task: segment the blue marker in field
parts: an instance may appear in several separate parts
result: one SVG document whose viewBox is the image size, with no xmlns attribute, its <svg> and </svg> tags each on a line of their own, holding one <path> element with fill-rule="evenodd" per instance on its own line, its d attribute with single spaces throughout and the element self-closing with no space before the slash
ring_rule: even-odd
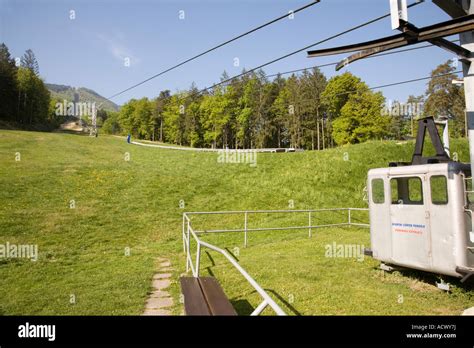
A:
<svg viewBox="0 0 474 348">
<path fill-rule="evenodd" d="M 127 137 L 127 143 L 129 143 L 130 145 L 131 141 L 131 136 L 130 133 Z"/>
</svg>

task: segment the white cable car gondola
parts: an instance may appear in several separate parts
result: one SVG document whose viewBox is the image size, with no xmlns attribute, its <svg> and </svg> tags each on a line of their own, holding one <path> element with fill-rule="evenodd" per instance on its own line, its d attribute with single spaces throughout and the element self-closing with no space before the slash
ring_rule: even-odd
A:
<svg viewBox="0 0 474 348">
<path fill-rule="evenodd" d="M 474 272 L 474 239 L 471 204 L 469 200 L 470 165 L 452 161 L 443 147 L 432 117 L 420 120 L 414 156 L 411 163 L 393 163 L 387 168 L 372 169 L 368 173 L 368 183 L 371 239 L 371 250 L 366 252 L 376 259 L 389 264 L 467 279 Z M 425 131 L 428 130 L 437 154 L 433 157 L 422 157 Z"/>
<path fill-rule="evenodd" d="M 433 117 L 421 120 L 414 154 L 411 163 L 394 163 L 387 168 L 371 169 L 368 174 L 369 207 L 372 250 L 366 250 L 367 254 L 385 263 L 446 275 L 461 277 L 463 282 L 474 274 L 474 235 L 472 207 L 469 197 L 472 192 L 467 185 L 473 186 L 471 174 L 474 170 L 474 70 L 474 2 L 453 0 L 434 0 L 432 1 L 454 19 L 427 27 L 419 28 L 408 22 L 407 0 L 390 0 L 392 28 L 401 31 L 401 34 L 344 46 L 308 51 L 308 57 L 318 57 L 351 52 L 356 52 L 339 62 L 335 69 L 339 70 L 351 63 L 384 52 L 424 42 L 429 42 L 457 55 L 463 65 L 467 123 L 471 163 L 467 164 L 452 161 L 442 144 Z M 425 131 L 428 130 L 436 152 L 436 156 L 427 158 L 422 156 Z M 461 46 L 444 38 L 459 33 Z"/>
</svg>

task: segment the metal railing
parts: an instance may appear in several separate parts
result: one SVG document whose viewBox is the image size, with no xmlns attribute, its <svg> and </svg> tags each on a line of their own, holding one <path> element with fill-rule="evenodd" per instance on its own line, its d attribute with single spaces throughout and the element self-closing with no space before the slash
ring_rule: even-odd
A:
<svg viewBox="0 0 474 348">
<path fill-rule="evenodd" d="M 352 211 L 368 211 L 368 208 L 329 208 L 325 209 L 301 210 L 265 210 L 243 211 L 192 212 L 183 213 L 182 237 L 183 239 L 183 249 L 186 256 L 186 272 L 192 271 L 193 277 L 199 277 L 201 255 L 201 251 L 203 247 L 213 250 L 223 255 L 244 277 L 263 299 L 263 300 L 250 315 L 259 315 L 269 305 L 277 315 L 287 315 L 269 295 L 245 270 L 227 251 L 204 241 L 199 238 L 198 234 L 215 233 L 227 233 L 244 232 L 244 245 L 247 246 L 248 242 L 248 232 L 276 231 L 287 230 L 299 230 L 308 229 L 308 235 L 311 239 L 313 229 L 328 227 L 343 226 L 352 226 L 369 227 L 369 223 L 358 223 L 352 221 Z M 254 214 L 272 214 L 274 213 L 308 213 L 308 226 L 302 226 L 270 227 L 256 228 L 248 228 L 249 215 Z M 222 229 L 200 230 L 194 230 L 192 226 L 190 216 L 193 215 L 224 215 L 226 214 L 231 215 L 242 214 L 244 218 L 244 229 Z M 347 221 L 318 225 L 313 223 L 314 213 L 329 212 L 335 211 L 347 211 Z M 195 263 L 193 264 L 191 252 L 191 237 L 196 243 L 196 254 Z"/>
<path fill-rule="evenodd" d="M 202 247 L 206 247 L 223 255 L 244 277 L 252 286 L 263 299 L 263 300 L 251 314 L 253 316 L 259 315 L 268 305 L 274 310 L 277 315 L 287 315 L 267 293 L 238 263 L 234 258 L 229 255 L 229 253 L 222 249 L 201 240 L 191 226 L 189 218 L 184 213 L 183 218 L 183 241 L 185 246 L 186 258 L 186 273 L 191 268 L 194 277 L 198 277 L 199 275 L 201 250 Z M 197 242 L 196 261 L 194 266 L 193 263 L 190 251 L 190 244 L 191 236 Z M 184 231 L 184 221 L 187 220 L 187 228 L 185 233 Z"/>
<path fill-rule="evenodd" d="M 248 243 L 248 232 L 276 231 L 289 230 L 302 230 L 307 229 L 309 238 L 312 236 L 313 229 L 342 226 L 351 226 L 370 227 L 369 223 L 363 223 L 353 222 L 352 215 L 352 211 L 368 211 L 368 208 L 325 208 L 321 209 L 301 210 L 270 210 L 236 211 L 199 212 L 187 212 L 182 215 L 188 218 L 192 215 L 243 215 L 244 229 L 218 229 L 196 230 L 195 233 L 219 233 L 240 232 L 244 232 L 244 246 L 247 247 Z M 308 213 L 308 225 L 302 226 L 271 227 L 257 228 L 248 228 L 249 215 L 254 214 L 275 214 L 277 213 L 289 214 L 300 213 Z M 347 211 L 347 220 L 342 222 L 317 225 L 313 224 L 313 218 L 315 217 L 315 213 L 330 212 L 335 212 L 338 211 Z M 183 223 L 183 230 L 184 228 L 184 221 Z"/>
</svg>

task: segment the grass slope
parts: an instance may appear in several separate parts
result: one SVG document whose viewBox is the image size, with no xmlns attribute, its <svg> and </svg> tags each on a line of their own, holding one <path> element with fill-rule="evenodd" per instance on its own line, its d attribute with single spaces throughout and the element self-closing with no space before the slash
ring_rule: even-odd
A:
<svg viewBox="0 0 474 348">
<path fill-rule="evenodd" d="M 237 210 L 252 209 L 287 209 L 291 199 L 296 209 L 345 206 L 364 207 L 366 173 L 369 168 L 385 166 L 389 161 L 410 159 L 413 145 L 390 142 L 376 142 L 319 152 L 279 154 L 258 154 L 258 166 L 217 163 L 217 154 L 167 150 L 129 145 L 122 139 L 104 136 L 97 138 L 66 134 L 11 131 L 0 131 L 0 244 L 39 244 L 39 258 L 37 262 L 21 259 L 0 259 L 0 314 L 117 315 L 142 314 L 158 256 L 170 258 L 175 269 L 171 291 L 176 303 L 175 314 L 180 313 L 178 276 L 185 271 L 181 240 L 181 217 L 183 211 Z M 324 258 L 325 245 L 335 242 L 369 245 L 369 230 L 356 228 L 333 228 L 316 231 L 312 239 L 308 239 L 305 232 L 264 233 L 251 235 L 249 248 L 242 248 L 242 234 L 211 236 L 206 239 L 239 254 L 239 261 L 260 284 L 276 297 L 289 314 L 457 314 L 473 304 L 473 291 L 451 279 L 455 286 L 451 294 L 442 293 L 431 285 L 435 277 L 414 272 L 381 274 L 374 260 Z M 203 272 L 216 275 L 240 313 L 245 315 L 260 302 L 252 289 L 218 254 L 203 253 Z M 195 223 L 231 227 L 239 223 L 235 218 L 223 218 L 216 221 L 202 219 Z M 468 159 L 468 149 L 465 141 L 452 141 L 452 148 L 464 162 Z M 273 219 L 264 216 L 251 222 L 255 226 L 265 223 L 276 225 L 293 222 L 284 217 Z M 15 161 L 16 152 L 21 153 L 21 161 Z M 180 209 L 179 200 L 185 201 L 185 209 Z M 70 208 L 71 199 L 75 201 L 75 209 Z M 126 151 L 130 154 L 130 161 L 125 160 Z M 130 256 L 126 256 L 126 248 L 130 248 Z"/>
</svg>

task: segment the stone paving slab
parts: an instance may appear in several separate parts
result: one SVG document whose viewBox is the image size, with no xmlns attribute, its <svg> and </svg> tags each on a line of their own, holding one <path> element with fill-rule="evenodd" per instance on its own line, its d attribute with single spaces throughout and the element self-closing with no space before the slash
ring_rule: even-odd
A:
<svg viewBox="0 0 474 348">
<path fill-rule="evenodd" d="M 170 279 L 156 279 L 152 281 L 152 284 L 155 289 L 159 289 L 159 290 L 167 288 L 171 283 Z"/>
<path fill-rule="evenodd" d="M 171 315 L 171 311 L 164 309 L 146 309 L 143 315 L 154 316 L 169 316 Z"/>
<path fill-rule="evenodd" d="M 170 261 L 163 258 L 156 258 L 159 263 L 158 268 L 158 272 L 153 276 L 152 283 L 154 290 L 149 296 L 146 302 L 143 315 L 160 315 L 167 316 L 173 314 L 168 308 L 173 305 L 173 300 L 168 291 L 164 291 L 171 285 L 172 270 Z"/>
<path fill-rule="evenodd" d="M 172 306 L 173 302 L 172 298 L 168 297 L 163 297 L 161 298 L 149 298 L 146 303 L 146 309 L 161 309 Z"/>
<path fill-rule="evenodd" d="M 164 279 L 171 278 L 172 274 L 170 273 L 158 273 L 153 276 L 153 279 Z"/>
<path fill-rule="evenodd" d="M 161 290 L 155 290 L 148 296 L 151 298 L 169 297 L 171 297 L 170 296 L 169 292 Z"/>
<path fill-rule="evenodd" d="M 170 261 L 164 261 L 160 263 L 159 266 L 161 268 L 168 267 L 172 266 L 171 265 Z"/>
</svg>

